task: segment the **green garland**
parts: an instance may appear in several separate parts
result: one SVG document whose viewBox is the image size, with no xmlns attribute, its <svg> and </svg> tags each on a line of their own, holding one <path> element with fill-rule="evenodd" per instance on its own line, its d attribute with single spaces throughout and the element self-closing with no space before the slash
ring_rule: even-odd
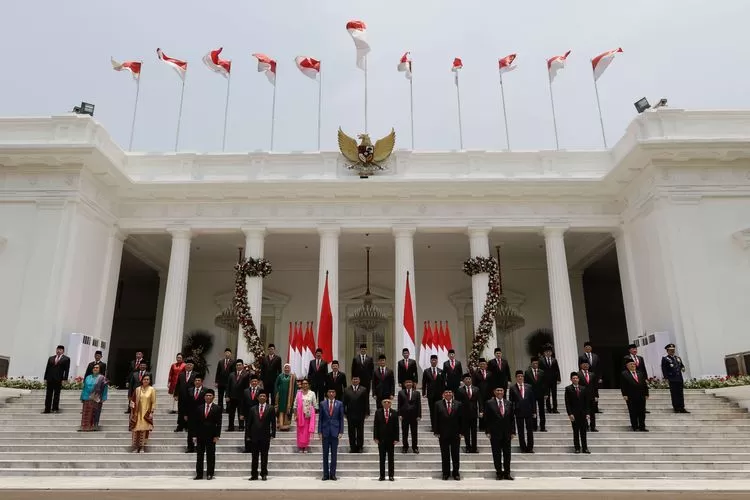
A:
<svg viewBox="0 0 750 500">
<path fill-rule="evenodd" d="M 247 288 L 246 277 L 257 277 L 264 278 L 272 273 L 272 268 L 270 262 L 262 258 L 256 259 L 248 258 L 235 265 L 235 286 L 234 307 L 237 312 L 238 318 L 247 347 L 249 352 L 253 354 L 256 362 L 262 358 L 264 354 L 264 349 L 261 343 L 259 335 L 249 307 L 247 296 Z"/>
<path fill-rule="evenodd" d="M 469 367 L 474 370 L 478 365 L 478 362 L 493 333 L 493 326 L 499 303 L 500 298 L 498 265 L 497 260 L 491 257 L 475 257 L 464 261 L 463 268 L 464 273 L 470 276 L 486 272 L 489 276 L 488 289 L 482 315 L 473 337 L 472 346 L 468 361 Z"/>
</svg>

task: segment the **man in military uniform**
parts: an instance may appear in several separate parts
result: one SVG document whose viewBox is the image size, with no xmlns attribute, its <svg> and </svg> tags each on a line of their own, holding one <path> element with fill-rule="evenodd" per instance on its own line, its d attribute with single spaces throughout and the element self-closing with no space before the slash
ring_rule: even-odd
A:
<svg viewBox="0 0 750 500">
<path fill-rule="evenodd" d="M 685 372 L 685 367 L 680 357 L 675 355 L 675 344 L 669 343 L 665 348 L 668 354 L 662 358 L 661 366 L 663 377 L 669 382 L 670 393 L 673 409 L 675 413 L 690 413 L 685 409 L 684 398 L 684 384 L 682 372 Z"/>
</svg>

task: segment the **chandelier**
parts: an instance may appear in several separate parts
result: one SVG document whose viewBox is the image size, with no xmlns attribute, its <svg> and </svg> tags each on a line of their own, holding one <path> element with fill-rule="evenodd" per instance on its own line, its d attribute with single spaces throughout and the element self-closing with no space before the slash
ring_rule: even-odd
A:
<svg viewBox="0 0 750 500">
<path fill-rule="evenodd" d="M 215 317 L 214 322 L 215 326 L 222 328 L 230 332 L 237 332 L 239 329 L 239 319 L 236 311 L 232 304 Z"/>
<path fill-rule="evenodd" d="M 521 328 L 525 325 L 525 320 L 518 310 L 513 306 L 508 303 L 507 299 L 503 293 L 502 280 L 502 271 L 500 261 L 500 246 L 496 246 L 498 266 L 499 296 L 497 312 L 495 319 L 497 328 L 500 333 L 510 333 Z"/>
<path fill-rule="evenodd" d="M 373 302 L 370 287 L 370 247 L 366 247 L 366 292 L 363 298 L 363 303 L 349 318 L 349 323 L 355 327 L 363 330 L 367 332 L 373 332 L 387 321 L 386 317 L 382 312 Z"/>
</svg>

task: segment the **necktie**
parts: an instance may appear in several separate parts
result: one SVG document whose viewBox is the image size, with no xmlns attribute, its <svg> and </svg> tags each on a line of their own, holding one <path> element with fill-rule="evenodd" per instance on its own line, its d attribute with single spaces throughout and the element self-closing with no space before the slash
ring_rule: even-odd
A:
<svg viewBox="0 0 750 500">
<path fill-rule="evenodd" d="M 591 353 L 587 353 L 589 360 L 590 364 L 589 362 L 590 365 L 592 360 L 592 355 Z"/>
<path fill-rule="evenodd" d="M 637 366 L 639 365 L 639 361 L 637 356 L 634 355 L 633 357 L 636 365 Z"/>
<path fill-rule="evenodd" d="M 451 360 L 451 369 L 454 370 L 455 368 L 455 360 Z"/>
<path fill-rule="evenodd" d="M 389 418 L 389 411 L 384 410 L 385 422 L 387 425 Z"/>
<path fill-rule="evenodd" d="M 384 378 L 385 374 L 385 368 L 381 368 L 381 378 Z"/>
<path fill-rule="evenodd" d="M 501 416 L 504 416 L 504 403 L 502 399 L 500 399 L 496 401 L 498 401 L 498 405 L 500 409 L 500 412 Z"/>
<path fill-rule="evenodd" d="M 637 384 L 639 382 L 637 374 L 634 370 L 632 373 L 633 377 Z"/>
<path fill-rule="evenodd" d="M 256 395 L 256 390 L 257 389 L 253 388 L 252 393 L 252 399 L 254 402 Z"/>
<path fill-rule="evenodd" d="M 264 413 L 264 406 L 266 405 L 261 405 L 259 409 L 259 415 L 262 420 Z"/>
<path fill-rule="evenodd" d="M 207 418 L 210 410 L 210 405 L 206 405 L 204 416 L 204 418 Z"/>
<path fill-rule="evenodd" d="M 364 366 L 365 362 L 365 357 L 363 354 L 361 357 L 361 362 Z"/>
<path fill-rule="evenodd" d="M 407 401 L 410 401 L 411 399 L 411 390 L 410 388 L 407 392 Z"/>
<path fill-rule="evenodd" d="M 538 379 L 537 370 L 535 369 L 533 370 L 534 376 L 534 380 L 537 381 Z"/>
<path fill-rule="evenodd" d="M 328 402 L 329 408 L 329 416 L 333 416 L 334 407 L 334 403 L 329 399 L 329 404 Z"/>
<path fill-rule="evenodd" d="M 436 377 L 436 368 L 433 367 L 432 371 L 433 379 L 437 378 Z"/>
<path fill-rule="evenodd" d="M 189 381 L 191 373 L 192 372 L 185 372 L 186 383 L 188 381 Z"/>
<path fill-rule="evenodd" d="M 198 400 L 199 393 L 199 389 L 197 388 L 195 388 L 194 391 L 194 399 L 197 400 Z"/>
<path fill-rule="evenodd" d="M 320 367 L 320 360 L 317 360 L 316 370 L 317 369 L 318 371 Z"/>
<path fill-rule="evenodd" d="M 358 390 L 358 386 L 353 386 L 353 390 L 356 392 Z"/>
<path fill-rule="evenodd" d="M 451 404 L 449 401 L 447 404 L 447 410 L 449 415 L 451 415 L 452 411 Z"/>
<path fill-rule="evenodd" d="M 472 394 L 471 387 L 468 387 L 468 399 L 471 400 L 472 396 Z"/>
<path fill-rule="evenodd" d="M 551 358 L 548 357 L 547 360 L 547 365 L 550 366 L 551 366 Z"/>
<path fill-rule="evenodd" d="M 585 371 L 584 373 L 587 384 L 589 383 L 589 376 L 588 371 Z"/>
<path fill-rule="evenodd" d="M 225 364 L 224 369 L 226 370 L 228 366 L 228 361 L 229 360 L 225 359 Z"/>
<path fill-rule="evenodd" d="M 55 364 L 56 366 L 59 362 L 60 356 L 58 356 L 60 355 L 56 356 L 55 360 Z"/>
<path fill-rule="evenodd" d="M 483 380 L 486 380 L 486 371 L 484 370 L 482 370 L 483 378 Z"/>
<path fill-rule="evenodd" d="M 139 375 L 139 380 L 142 380 L 144 372 L 142 370 Z"/>
<path fill-rule="evenodd" d="M 575 386 L 577 398 L 578 397 L 580 396 L 580 391 L 578 386 Z"/>
<path fill-rule="evenodd" d="M 524 399 L 524 386 L 522 385 L 518 385 L 521 396 L 521 399 Z"/>
</svg>

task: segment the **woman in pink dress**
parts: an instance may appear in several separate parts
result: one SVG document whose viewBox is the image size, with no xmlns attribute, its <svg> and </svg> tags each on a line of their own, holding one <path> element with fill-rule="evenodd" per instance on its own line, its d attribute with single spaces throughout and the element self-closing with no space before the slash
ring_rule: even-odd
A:
<svg viewBox="0 0 750 500">
<path fill-rule="evenodd" d="M 316 426 L 316 418 L 315 409 L 318 405 L 317 398 L 315 392 L 310 390 L 310 385 L 307 379 L 301 380 L 301 390 L 297 392 L 292 413 L 296 420 L 297 436 L 297 445 L 299 453 L 307 453 L 311 439 L 315 432 Z"/>
</svg>

